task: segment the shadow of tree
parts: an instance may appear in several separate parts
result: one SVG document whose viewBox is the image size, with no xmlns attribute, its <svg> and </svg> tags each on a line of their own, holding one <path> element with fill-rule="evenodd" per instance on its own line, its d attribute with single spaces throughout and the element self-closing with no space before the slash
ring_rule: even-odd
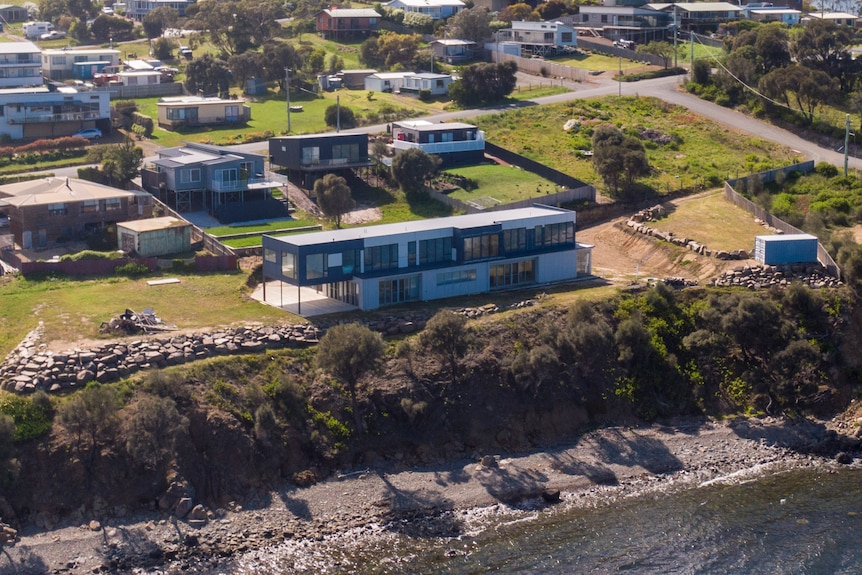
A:
<svg viewBox="0 0 862 575">
<path fill-rule="evenodd" d="M 384 473 L 378 472 L 379 477 L 386 487 L 388 494 L 390 522 L 386 526 L 389 530 L 399 534 L 414 537 L 456 537 L 462 534 L 463 526 L 454 513 L 454 506 L 452 501 L 435 492 L 423 489 L 413 490 L 401 489 L 392 484 Z"/>
<path fill-rule="evenodd" d="M 292 496 L 292 490 L 285 490 L 278 493 L 284 505 L 293 515 L 302 520 L 309 521 L 313 519 L 313 517 L 306 500 Z"/>
<path fill-rule="evenodd" d="M 44 560 L 27 547 L 18 545 L 15 549 L 17 560 L 16 562 L 5 547 L 2 551 L 8 561 L 10 572 L 0 564 L 0 573 L 10 573 L 18 575 L 32 575 L 49 573 L 50 571 Z"/>
<path fill-rule="evenodd" d="M 733 422 L 730 427 L 736 435 L 742 438 L 765 443 L 772 446 L 778 446 L 805 454 L 833 455 L 838 451 L 850 447 L 845 444 L 845 438 L 841 437 L 833 430 L 829 430 L 823 424 L 803 419 L 797 420 L 785 420 L 778 423 L 765 425 L 756 420 L 738 420 Z"/>
<path fill-rule="evenodd" d="M 480 467 L 476 477 L 490 495 L 499 501 L 509 505 L 517 503 L 523 500 L 540 496 L 548 479 L 546 475 L 534 469 L 517 469 L 486 467 Z"/>
<path fill-rule="evenodd" d="M 470 477 L 463 466 L 459 468 L 444 472 L 434 472 L 435 482 L 439 485 L 444 487 L 452 484 L 460 484 L 468 482 Z"/>
</svg>

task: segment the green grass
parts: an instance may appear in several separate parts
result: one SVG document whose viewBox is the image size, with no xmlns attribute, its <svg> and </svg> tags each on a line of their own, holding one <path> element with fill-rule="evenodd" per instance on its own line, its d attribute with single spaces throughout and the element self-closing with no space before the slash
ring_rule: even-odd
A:
<svg viewBox="0 0 862 575">
<path fill-rule="evenodd" d="M 491 197 L 505 204 L 553 193 L 559 191 L 554 184 L 535 174 L 513 166 L 503 166 L 496 164 L 482 164 L 474 166 L 454 168 L 445 171 L 450 173 L 468 178 L 476 182 L 478 187 L 470 192 L 461 188 L 449 194 L 449 197 L 463 201 L 469 201 L 487 197 Z"/>
<path fill-rule="evenodd" d="M 97 338 L 100 323 L 120 314 L 127 308 L 138 310 L 151 306 L 165 322 L 176 324 L 180 329 L 196 329 L 249 321 L 252 317 L 255 321 L 275 323 L 291 319 L 290 315 L 246 297 L 244 286 L 246 275 L 238 272 L 201 275 L 178 275 L 170 271 L 170 277 L 180 277 L 181 283 L 161 286 L 148 286 L 145 281 L 155 276 L 138 279 L 107 277 L 77 280 L 63 279 L 28 280 L 22 277 L 6 278 L 0 286 L 0 353 L 4 356 L 16 346 L 40 321 L 44 322 L 44 336 L 46 341 L 76 341 L 82 338 Z"/>
<path fill-rule="evenodd" d="M 548 60 L 555 63 L 586 70 L 597 72 L 610 71 L 615 72 L 619 70 L 621 65 L 623 71 L 643 68 L 644 64 L 641 62 L 595 53 L 579 53 L 556 58 L 551 58 Z"/>
<path fill-rule="evenodd" d="M 653 173 L 641 182 L 656 192 L 663 193 L 683 187 L 720 185 L 722 180 L 796 162 L 802 159 L 789 148 L 735 131 L 693 113 L 683 107 L 666 103 L 654 98 L 609 96 L 601 99 L 579 100 L 557 105 L 528 107 L 479 117 L 473 121 L 485 132 L 487 140 L 603 189 L 603 184 L 593 169 L 591 160 L 581 154 L 580 150 L 591 149 L 592 132 L 597 125 L 610 124 L 620 127 L 627 134 L 639 136 L 647 127 L 672 137 L 674 141 L 664 145 L 646 141 L 645 147 Z M 580 120 L 580 129 L 565 132 L 562 127 L 568 119 Z"/>
<path fill-rule="evenodd" d="M 246 225 L 222 226 L 207 228 L 207 233 L 217 237 L 229 235 L 256 232 L 266 233 L 278 230 L 315 225 L 319 223 L 313 220 L 301 219 L 283 219 L 269 222 Z"/>
<path fill-rule="evenodd" d="M 675 236 L 690 238 L 700 242 L 709 242 L 708 247 L 721 250 L 750 249 L 754 244 L 754 237 L 758 235 L 767 235 L 771 234 L 765 228 L 754 222 L 753 216 L 725 199 L 722 191 L 718 191 L 707 196 L 678 204 L 676 209 L 660 220 L 649 223 L 650 227 L 661 230 L 673 232 Z"/>
<path fill-rule="evenodd" d="M 31 164 L 23 163 L 13 163 L 0 167 L 0 175 L 7 175 L 22 174 L 37 171 L 43 171 L 61 167 L 74 166 L 78 166 L 86 163 L 86 155 L 49 161 L 42 161 Z"/>
<path fill-rule="evenodd" d="M 526 86 L 517 86 L 508 98 L 514 100 L 521 101 L 570 92 L 568 88 L 558 85 L 554 85 L 553 80 L 538 80 L 535 84 L 531 83 Z"/>
</svg>

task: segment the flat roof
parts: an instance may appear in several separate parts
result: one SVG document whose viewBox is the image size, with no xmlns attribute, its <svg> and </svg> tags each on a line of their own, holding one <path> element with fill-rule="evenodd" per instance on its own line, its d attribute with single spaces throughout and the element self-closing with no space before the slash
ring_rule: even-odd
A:
<svg viewBox="0 0 862 575">
<path fill-rule="evenodd" d="M 110 54 L 119 55 L 121 51 L 117 49 L 80 48 L 61 48 L 59 49 L 54 48 L 42 50 L 43 54 L 50 55 L 69 55 L 98 54 Z"/>
<path fill-rule="evenodd" d="M 165 217 L 150 218 L 117 223 L 118 227 L 122 227 L 137 232 L 145 232 L 180 227 L 192 226 L 192 224 L 186 221 L 170 216 L 163 216 Z"/>
<path fill-rule="evenodd" d="M 445 39 L 438 39 L 431 42 L 432 44 L 437 43 L 446 46 L 455 46 L 470 45 L 474 45 L 477 43 L 472 41 L 459 39 Z"/>
<path fill-rule="evenodd" d="M 853 14 L 840 12 L 830 12 L 821 14 L 820 12 L 813 12 L 808 13 L 807 16 L 816 18 L 827 19 L 859 19 L 858 16 Z"/>
<path fill-rule="evenodd" d="M 769 14 L 801 14 L 800 10 L 791 9 L 787 8 L 780 8 L 776 9 L 770 8 L 761 8 L 759 9 L 750 9 L 751 13 L 756 14 L 768 15 Z"/>
<path fill-rule="evenodd" d="M 7 54 L 10 53 L 21 53 L 30 52 L 28 53 L 36 52 L 41 53 L 41 49 L 32 42 L 26 41 L 19 41 L 15 42 L 2 42 L 2 52 Z"/>
<path fill-rule="evenodd" d="M 799 240 L 817 240 L 816 236 L 808 234 L 776 234 L 772 235 L 766 235 L 756 236 L 756 238 L 768 242 L 798 241 Z"/>
<path fill-rule="evenodd" d="M 339 241 L 360 240 L 369 238 L 389 236 L 425 231 L 451 228 L 466 229 L 490 225 L 497 223 L 524 219 L 528 219 L 557 214 L 576 214 L 572 211 L 559 208 L 535 205 L 531 207 L 454 216 L 344 229 L 330 230 L 282 237 L 268 236 L 281 242 L 298 246 L 305 246 Z"/>
<path fill-rule="evenodd" d="M 48 204 L 138 196 L 139 192 L 126 191 L 81 179 L 72 178 L 49 177 L 0 186 L 0 203 L 20 207 L 31 205 L 44 205 Z"/>
<path fill-rule="evenodd" d="M 399 79 L 416 75 L 416 72 L 377 72 L 379 73 L 372 74 L 368 77 L 372 77 L 380 79 Z"/>
<path fill-rule="evenodd" d="M 393 126 L 395 126 L 418 131 L 437 131 L 443 129 L 475 129 L 477 126 L 470 124 L 458 122 L 446 122 L 434 123 L 424 120 L 416 120 L 414 121 L 405 121 L 393 122 Z"/>
<path fill-rule="evenodd" d="M 192 103 L 204 104 L 213 103 L 222 103 L 233 102 L 239 104 L 244 104 L 246 100 L 242 98 L 234 99 L 224 99 L 217 97 L 185 96 L 177 96 L 175 97 L 162 97 L 157 105 L 183 104 Z"/>
<path fill-rule="evenodd" d="M 681 11 L 695 12 L 730 11 L 740 12 L 738 11 L 744 11 L 744 7 L 737 6 L 728 2 L 687 2 L 683 3 L 648 3 L 642 7 L 651 8 L 657 10 L 672 12 L 675 5 Z"/>
</svg>

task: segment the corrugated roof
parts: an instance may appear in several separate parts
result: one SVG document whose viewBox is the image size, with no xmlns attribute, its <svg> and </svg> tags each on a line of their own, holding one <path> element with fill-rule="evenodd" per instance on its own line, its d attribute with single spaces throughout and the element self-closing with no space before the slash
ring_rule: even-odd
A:
<svg viewBox="0 0 862 575">
<path fill-rule="evenodd" d="M 326 9 L 321 11 L 335 18 L 359 18 L 363 17 L 372 18 L 379 18 L 382 16 L 372 9 L 343 9 L 339 8 L 337 9 Z"/>
<path fill-rule="evenodd" d="M 163 216 L 165 217 L 151 218 L 131 221 L 118 223 L 118 227 L 122 227 L 137 232 L 145 232 L 171 228 L 191 226 L 190 223 L 171 216 Z"/>
<path fill-rule="evenodd" d="M 31 181 L 21 182 L 0 186 L 0 202 L 17 207 L 53 204 L 57 203 L 74 202 L 136 196 L 136 192 L 127 191 L 80 179 L 72 178 L 49 177 Z"/>
<path fill-rule="evenodd" d="M 394 122 L 392 126 L 398 126 L 407 129 L 412 129 L 418 131 L 438 131 L 444 129 L 472 129 L 477 128 L 477 126 L 465 123 L 457 122 L 432 123 L 427 121 L 420 120 L 418 121 L 408 121 Z"/>
</svg>

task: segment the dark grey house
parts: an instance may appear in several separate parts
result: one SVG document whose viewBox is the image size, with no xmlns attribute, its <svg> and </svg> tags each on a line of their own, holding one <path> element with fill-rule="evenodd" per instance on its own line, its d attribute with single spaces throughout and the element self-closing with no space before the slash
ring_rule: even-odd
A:
<svg viewBox="0 0 862 575">
<path fill-rule="evenodd" d="M 277 137 L 269 139 L 269 150 L 271 163 L 287 169 L 289 179 L 308 189 L 313 188 L 314 182 L 328 173 L 335 173 L 341 175 L 345 172 L 373 165 L 375 160 L 369 158 L 368 147 L 368 135 L 363 133 L 328 133 L 307 135 Z"/>
</svg>

